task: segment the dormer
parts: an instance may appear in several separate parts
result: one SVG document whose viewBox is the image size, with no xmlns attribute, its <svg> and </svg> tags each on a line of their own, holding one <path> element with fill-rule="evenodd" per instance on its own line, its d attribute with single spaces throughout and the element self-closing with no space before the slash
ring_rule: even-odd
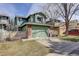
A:
<svg viewBox="0 0 79 59">
<path fill-rule="evenodd" d="M 46 16 L 41 12 L 37 13 L 35 13 L 27 17 L 28 20 L 29 18 L 29 22 L 36 23 L 46 23 Z"/>
</svg>

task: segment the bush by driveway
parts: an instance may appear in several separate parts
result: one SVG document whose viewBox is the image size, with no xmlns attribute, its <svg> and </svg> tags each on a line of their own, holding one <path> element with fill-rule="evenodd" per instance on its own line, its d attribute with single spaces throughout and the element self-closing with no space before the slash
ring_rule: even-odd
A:
<svg viewBox="0 0 79 59">
<path fill-rule="evenodd" d="M 75 42 L 79 42 L 79 36 L 65 36 L 60 38 L 63 40 L 71 41 Z"/>
</svg>

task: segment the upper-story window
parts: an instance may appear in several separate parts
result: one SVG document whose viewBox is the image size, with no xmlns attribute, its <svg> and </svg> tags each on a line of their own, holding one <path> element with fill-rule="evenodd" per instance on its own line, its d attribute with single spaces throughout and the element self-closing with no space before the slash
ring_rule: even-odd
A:
<svg viewBox="0 0 79 59">
<path fill-rule="evenodd" d="M 43 21 L 43 17 L 40 15 L 36 15 L 36 22 L 38 23 L 42 23 Z"/>
<path fill-rule="evenodd" d="M 42 22 L 42 17 L 37 17 L 37 21 Z"/>
</svg>

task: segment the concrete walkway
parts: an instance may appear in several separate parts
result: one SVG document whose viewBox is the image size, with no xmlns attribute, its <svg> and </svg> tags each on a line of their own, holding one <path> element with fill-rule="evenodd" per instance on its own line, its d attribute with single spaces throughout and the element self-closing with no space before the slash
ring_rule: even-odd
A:
<svg viewBox="0 0 79 59">
<path fill-rule="evenodd" d="M 54 53 L 50 53 L 45 56 L 65 56 L 65 55 Z"/>
<path fill-rule="evenodd" d="M 51 56 L 65 55 L 66 57 L 67 55 L 74 55 L 74 53 L 75 53 L 75 55 L 79 55 L 79 53 L 76 54 L 75 52 L 75 50 L 79 52 L 79 42 L 71 42 L 71 41 L 65 41 L 57 38 L 52 38 L 50 40 L 44 40 L 42 39 L 42 40 L 36 40 L 42 44 L 49 47 L 49 48 L 53 49 L 54 51 L 53 53 L 49 53 L 48 56 L 50 55 Z M 74 51 L 74 52 L 73 52 Z"/>
</svg>

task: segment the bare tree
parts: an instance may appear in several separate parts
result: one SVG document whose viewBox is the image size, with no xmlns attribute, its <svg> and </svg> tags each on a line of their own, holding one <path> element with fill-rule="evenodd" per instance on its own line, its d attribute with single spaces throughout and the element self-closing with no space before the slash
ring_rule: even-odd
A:
<svg viewBox="0 0 79 59">
<path fill-rule="evenodd" d="M 59 15 L 64 19 L 66 28 L 66 35 L 68 35 L 69 25 L 69 23 L 71 19 L 73 16 L 74 15 L 76 15 L 76 13 L 79 9 L 79 4 L 71 3 L 63 3 L 59 4 L 56 4 L 58 8 L 59 9 L 55 11 L 58 12 Z"/>
<path fill-rule="evenodd" d="M 51 4 L 50 2 L 50 4 L 48 3 L 46 4 L 42 6 L 41 5 L 43 13 L 49 18 L 55 19 L 57 19 L 59 15 L 56 11 L 54 6 L 57 6 L 55 4 Z M 50 20 L 51 20 L 52 19 L 50 19 Z"/>
<path fill-rule="evenodd" d="M 75 3 L 55 3 L 53 4 L 47 4 L 47 6 L 43 8 L 45 12 L 45 10 L 47 11 L 44 13 L 48 14 L 49 13 L 52 19 L 54 15 L 55 18 L 62 17 L 65 22 L 66 30 L 66 35 L 68 35 L 69 23 L 73 16 L 74 15 L 79 14 L 77 13 L 79 9 L 79 4 Z M 51 6 L 51 10 L 50 8 Z M 48 9 L 46 9 L 46 8 L 47 8 Z"/>
</svg>

